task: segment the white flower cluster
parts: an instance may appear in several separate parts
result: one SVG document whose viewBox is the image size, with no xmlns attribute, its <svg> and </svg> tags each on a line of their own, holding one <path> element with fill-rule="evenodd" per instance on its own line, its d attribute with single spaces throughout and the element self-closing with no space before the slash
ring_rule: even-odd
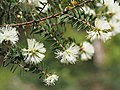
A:
<svg viewBox="0 0 120 90">
<path fill-rule="evenodd" d="M 38 2 L 38 4 L 37 2 L 38 6 L 42 8 L 44 7 L 44 8 L 43 11 L 44 12 L 48 9 L 49 5 L 47 4 L 45 7 L 41 4 Z M 47 3 L 47 0 L 38 0 L 41 1 L 43 3 Z"/>
<path fill-rule="evenodd" d="M 43 7 L 45 8 L 43 10 L 44 13 L 48 8 L 48 4 L 44 7 L 44 6 L 42 6 L 44 5 L 39 2 L 46 3 L 47 3 L 47 0 L 19 0 L 19 2 L 24 3 L 35 4 L 33 5 L 38 6 L 42 8 L 43 8 Z"/>
<path fill-rule="evenodd" d="M 105 41 L 109 39 L 113 36 L 119 33 L 120 33 L 120 7 L 118 2 L 116 0 L 114 3 L 114 0 L 101 0 L 99 4 L 100 8 L 104 6 L 107 8 L 107 13 L 105 10 L 105 15 L 108 15 L 109 17 L 103 15 L 101 18 L 96 18 L 95 23 L 95 27 L 96 29 L 91 31 L 87 31 L 88 35 L 88 39 L 90 39 L 92 41 L 96 39 L 99 39 L 105 42 Z"/>
<path fill-rule="evenodd" d="M 24 3 L 29 2 L 27 3 L 31 3 L 35 1 L 33 0 L 19 0 L 19 2 Z"/>
<path fill-rule="evenodd" d="M 96 29 L 91 31 L 87 31 L 88 35 L 88 37 L 86 37 L 92 41 L 96 39 L 100 39 L 105 42 L 107 40 L 111 38 L 112 34 L 113 33 L 108 31 L 111 29 L 111 28 L 109 23 L 103 18 L 98 19 L 98 17 L 95 21 L 95 25 Z"/>
<path fill-rule="evenodd" d="M 59 76 L 58 76 L 54 74 L 47 77 L 47 78 L 42 81 L 46 83 L 46 85 L 50 86 L 49 85 L 53 86 L 51 85 L 55 85 L 55 82 L 58 81 Z"/>
<path fill-rule="evenodd" d="M 85 43 L 84 41 L 81 47 L 81 60 L 85 61 L 92 58 L 92 57 L 94 53 L 94 48 L 90 43 L 85 41 Z"/>
<path fill-rule="evenodd" d="M 79 58 L 79 50 L 80 50 L 79 46 L 78 46 L 74 43 L 73 43 L 68 47 L 67 48 L 65 51 L 56 50 L 58 51 L 54 54 L 58 55 L 55 57 L 59 59 L 60 58 L 61 59 L 61 63 L 66 63 L 66 64 L 70 63 L 71 64 L 75 64 L 75 61 L 76 63 L 78 56 Z"/>
<path fill-rule="evenodd" d="M 54 54 L 58 55 L 56 57 L 58 60 L 60 58 L 61 59 L 61 63 L 65 63 L 66 64 L 70 63 L 71 64 L 75 64 L 75 63 L 79 57 L 80 53 L 81 55 L 81 60 L 87 61 L 85 60 L 91 59 L 94 53 L 94 48 L 90 43 L 85 41 L 85 43 L 84 41 L 81 47 L 76 45 L 77 44 L 73 43 L 68 47 L 67 48 L 67 49 L 63 51 L 57 50 L 58 51 Z"/>
<path fill-rule="evenodd" d="M 15 30 L 17 29 L 9 26 L 5 26 L 7 27 L 0 27 L 0 43 L 2 43 L 4 41 L 10 41 L 11 44 L 17 44 L 15 43 L 19 40 L 18 33 L 19 35 L 18 31 Z"/>
<path fill-rule="evenodd" d="M 81 7 L 80 9 L 82 12 L 83 10 L 85 14 L 94 15 L 95 17 L 96 14 L 94 10 L 87 6 L 83 6 L 85 7 Z"/>
<path fill-rule="evenodd" d="M 29 64 L 37 64 L 41 62 L 45 56 L 44 53 L 46 52 L 46 48 L 45 50 L 43 43 L 40 43 L 38 42 L 34 39 L 27 39 L 28 44 L 28 48 L 26 49 L 24 48 L 23 50 L 22 48 L 23 54 L 25 57 L 25 62 Z"/>
</svg>

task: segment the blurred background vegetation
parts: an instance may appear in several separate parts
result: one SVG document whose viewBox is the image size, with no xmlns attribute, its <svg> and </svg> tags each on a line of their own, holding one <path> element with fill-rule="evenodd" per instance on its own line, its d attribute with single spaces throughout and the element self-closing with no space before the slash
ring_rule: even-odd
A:
<svg viewBox="0 0 120 90">
<path fill-rule="evenodd" d="M 120 59 L 120 34 L 105 42 L 107 43 L 102 43 L 102 48 L 104 52 L 104 59 L 99 62 L 98 63 L 94 57 L 93 60 L 86 61 L 88 62 L 79 61 L 74 65 L 65 65 L 60 63 L 59 60 L 58 60 L 54 58 L 56 56 L 51 56 L 53 52 L 51 51 L 50 51 L 45 55 L 47 56 L 46 58 L 44 61 L 45 62 L 45 66 L 48 66 L 48 70 L 54 73 L 54 72 L 61 77 L 59 79 L 55 86 L 45 86 L 41 79 L 38 79 L 38 76 L 28 72 L 25 72 L 19 69 L 15 72 L 14 73 L 10 72 L 9 67 L 6 68 L 4 67 L 0 64 L 0 90 L 120 90 Z M 84 41 L 84 34 L 79 33 L 72 30 L 72 29 L 69 24 L 67 30 L 67 31 L 64 35 L 64 37 L 71 37 L 75 38 L 76 42 L 79 42 Z M 49 48 L 49 43 L 51 42 L 46 42 L 44 43 L 48 45 L 47 48 L 48 50 Z M 52 58 L 47 58 L 49 56 Z"/>
</svg>

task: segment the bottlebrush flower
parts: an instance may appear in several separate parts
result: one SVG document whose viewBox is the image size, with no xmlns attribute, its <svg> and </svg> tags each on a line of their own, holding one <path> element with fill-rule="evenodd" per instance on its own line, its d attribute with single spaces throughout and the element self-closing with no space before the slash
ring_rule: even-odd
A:
<svg viewBox="0 0 120 90">
<path fill-rule="evenodd" d="M 56 50 L 58 51 L 54 54 L 58 55 L 55 57 L 59 59 L 60 58 L 61 59 L 61 63 L 66 63 L 66 64 L 70 63 L 71 64 L 75 64 L 75 61 L 76 63 L 78 56 L 79 58 L 79 50 L 80 50 L 79 46 L 78 46 L 74 43 L 72 43 L 69 48 L 68 46 L 67 49 L 64 51 Z"/>
<path fill-rule="evenodd" d="M 92 57 L 94 53 L 94 48 L 90 43 L 85 41 L 85 43 L 84 41 L 81 47 L 81 51 L 80 49 L 81 53 L 81 60 L 85 60 L 85 61 L 92 58 Z"/>
<path fill-rule="evenodd" d="M 92 41 L 96 39 L 99 39 L 105 42 L 107 40 L 111 38 L 112 34 L 112 32 L 111 32 L 107 29 L 111 29 L 111 25 L 110 27 L 109 21 L 108 23 L 104 18 L 98 19 L 98 17 L 95 21 L 95 26 L 96 30 L 88 31 L 87 32 L 88 36 L 86 37 Z"/>
<path fill-rule="evenodd" d="M 43 82 L 47 83 L 45 84 L 49 86 L 50 85 L 55 85 L 55 82 L 58 81 L 59 76 L 58 76 L 54 74 L 50 76 L 48 76 L 45 80 L 44 78 Z"/>
<path fill-rule="evenodd" d="M 18 35 L 18 31 L 15 30 L 17 29 L 9 26 L 5 26 L 7 27 L 0 27 L 0 43 L 2 43 L 4 41 L 10 41 L 12 45 L 13 44 L 17 44 L 16 43 L 19 39 Z"/>
<path fill-rule="evenodd" d="M 25 62 L 31 64 L 37 64 L 41 62 L 45 56 L 44 53 L 46 52 L 46 48 L 45 50 L 43 43 L 40 43 L 38 42 L 34 39 L 27 39 L 28 45 L 28 49 L 22 49 L 23 52 L 22 52 L 25 57 Z"/>
</svg>

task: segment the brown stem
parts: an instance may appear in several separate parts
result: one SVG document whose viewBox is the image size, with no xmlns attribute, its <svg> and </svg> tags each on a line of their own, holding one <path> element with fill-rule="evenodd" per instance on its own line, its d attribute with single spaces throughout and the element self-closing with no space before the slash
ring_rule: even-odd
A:
<svg viewBox="0 0 120 90">
<path fill-rule="evenodd" d="M 64 50 L 66 50 L 64 46 L 58 41 L 56 37 L 55 37 L 48 31 L 46 31 L 47 30 L 43 28 L 43 30 L 45 30 L 48 35 L 50 35 L 50 36 L 60 47 Z"/>
<path fill-rule="evenodd" d="M 0 27 L 8 25 L 11 26 L 17 26 L 28 25 L 34 23 L 34 22 L 39 23 L 40 21 L 44 21 L 48 19 L 50 19 L 56 17 L 60 15 L 62 15 L 68 12 L 69 11 L 73 10 L 74 8 L 83 6 L 84 4 L 94 1 L 92 0 L 87 0 L 83 2 L 82 3 L 77 5 L 66 11 L 65 10 L 56 14 L 46 17 L 36 21 L 37 20 L 34 20 L 26 22 L 14 24 L 8 24 L 0 25 Z"/>
<path fill-rule="evenodd" d="M 92 25 L 88 22 L 84 20 L 78 19 L 78 18 L 71 15 L 67 14 L 67 16 L 74 19 L 75 20 L 79 20 L 77 21 L 84 23 L 82 24 L 86 24 L 86 25 L 91 27 L 92 28 L 96 30 L 96 27 Z"/>
</svg>

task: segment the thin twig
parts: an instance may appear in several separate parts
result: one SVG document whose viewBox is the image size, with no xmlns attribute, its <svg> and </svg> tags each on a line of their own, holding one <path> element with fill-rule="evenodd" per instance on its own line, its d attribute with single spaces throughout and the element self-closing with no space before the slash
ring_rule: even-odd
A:
<svg viewBox="0 0 120 90">
<path fill-rule="evenodd" d="M 47 34 L 51 36 L 50 37 L 60 46 L 63 50 L 66 50 L 64 46 L 59 42 L 60 41 L 56 39 L 58 38 L 54 37 L 54 35 L 50 33 L 50 32 L 43 28 L 44 32 L 45 30 Z"/>
<path fill-rule="evenodd" d="M 92 28 L 96 30 L 96 27 L 92 25 L 88 22 L 84 20 L 82 20 L 78 18 L 71 15 L 67 14 L 67 16 L 74 19 L 75 20 L 79 20 L 77 21 L 84 23 L 82 24 L 86 24 L 86 25 L 91 27 Z"/>
<path fill-rule="evenodd" d="M 48 19 L 50 19 L 56 17 L 60 15 L 62 15 L 68 12 L 69 11 L 73 10 L 74 8 L 83 6 L 84 4 L 94 1 L 92 0 L 87 0 L 83 2 L 82 3 L 77 5 L 66 11 L 65 10 L 56 14 L 46 17 L 36 21 L 37 20 L 34 20 L 26 22 L 14 24 L 8 24 L 0 25 L 0 27 L 7 26 L 5 25 L 14 26 L 12 27 L 17 26 L 28 25 L 34 23 L 35 22 L 36 23 L 47 20 Z"/>
</svg>

